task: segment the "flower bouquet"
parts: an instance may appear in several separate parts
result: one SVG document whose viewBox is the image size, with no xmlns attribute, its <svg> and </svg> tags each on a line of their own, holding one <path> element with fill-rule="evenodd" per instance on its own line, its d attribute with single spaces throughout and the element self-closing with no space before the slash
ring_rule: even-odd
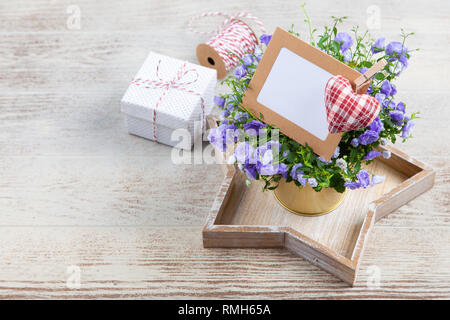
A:
<svg viewBox="0 0 450 320">
<path fill-rule="evenodd" d="M 275 190 L 282 179 L 299 187 L 309 186 L 317 192 L 327 188 L 343 193 L 347 189 L 365 188 L 381 183 L 385 177 L 372 175 L 363 168 L 363 164 L 369 164 L 377 157 L 390 158 L 389 151 L 378 151 L 379 146 L 402 139 L 403 142 L 410 137 L 417 113 L 407 114 L 406 103 L 393 101 L 397 91 L 394 82 L 407 67 L 412 51 L 405 48 L 405 42 L 412 33 L 401 32 L 401 41 L 386 42 L 385 38 L 372 39 L 368 32 L 361 33 L 358 26 L 351 29 L 351 34 L 338 31 L 338 26 L 347 17 L 332 17 L 332 25 L 325 26 L 321 35 L 316 35 L 317 30 L 312 28 L 308 15 L 304 10 L 309 33 L 309 43 L 342 62 L 362 73 L 381 59 L 386 59 L 387 65 L 375 75 L 367 93 L 376 98 L 381 105 L 381 110 L 377 118 L 368 127 L 345 132 L 330 161 L 321 158 L 307 145 L 302 145 L 280 132 L 276 139 L 271 139 L 271 133 L 278 129 L 261 121 L 261 115 L 251 114 L 242 103 L 243 96 L 263 54 L 262 48 L 258 47 L 254 53 L 244 55 L 234 73 L 222 82 L 230 89 L 230 93 L 215 97 L 215 103 L 221 110 L 221 119 L 218 126 L 209 132 L 209 141 L 220 151 L 234 151 L 228 162 L 236 165 L 247 175 L 247 185 L 253 180 L 264 180 L 264 190 Z M 271 35 L 261 35 L 260 42 L 267 46 L 271 38 Z M 300 37 L 292 25 L 289 32 L 295 36 Z"/>
</svg>

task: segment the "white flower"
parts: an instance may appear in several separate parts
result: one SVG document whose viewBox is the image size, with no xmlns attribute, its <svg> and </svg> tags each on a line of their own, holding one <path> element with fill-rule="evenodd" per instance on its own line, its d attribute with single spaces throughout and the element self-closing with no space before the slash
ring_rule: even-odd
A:
<svg viewBox="0 0 450 320">
<path fill-rule="evenodd" d="M 385 159 L 389 159 L 391 156 L 391 152 L 389 151 L 384 151 L 383 150 L 382 155 Z"/>
<path fill-rule="evenodd" d="M 346 169 L 347 165 L 346 161 L 344 159 L 340 158 L 336 160 L 336 166 L 343 170 Z"/>
<path fill-rule="evenodd" d="M 255 150 L 248 142 L 241 142 L 236 145 L 235 151 L 234 149 L 234 154 L 236 161 L 242 164 L 246 163 L 247 162 L 252 164 L 257 162 L 256 161 Z"/>
</svg>

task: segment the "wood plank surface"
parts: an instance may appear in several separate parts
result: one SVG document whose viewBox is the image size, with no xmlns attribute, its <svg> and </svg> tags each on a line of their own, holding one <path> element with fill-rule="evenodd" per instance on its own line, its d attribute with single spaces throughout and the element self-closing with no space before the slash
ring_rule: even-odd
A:
<svg viewBox="0 0 450 320">
<path fill-rule="evenodd" d="M 374 37 L 385 36 L 388 41 L 399 39 L 400 28 L 416 32 L 407 46 L 421 49 L 413 55 L 408 68 L 397 83 L 398 101 L 405 100 L 409 111 L 420 111 L 422 119 L 416 121 L 413 139 L 396 147 L 436 169 L 436 180 L 434 188 L 374 225 L 364 254 L 355 287 L 349 288 L 346 284 L 284 249 L 203 249 L 201 229 L 223 179 L 219 165 L 176 165 L 170 162 L 171 149 L 127 134 L 118 102 L 150 49 L 195 63 L 195 46 L 207 38 L 187 32 L 186 27 L 189 17 L 205 10 L 230 12 L 249 11 L 262 19 L 271 33 L 277 25 L 288 29 L 293 22 L 303 37 L 307 36 L 299 1 L 264 0 L 197 1 L 155 1 L 20 0 L 0 2 L 0 285 L 0 298 L 215 298 L 347 299 L 354 298 L 450 298 L 450 206 L 449 125 L 450 109 L 447 102 L 449 93 L 450 3 L 444 0 L 396 2 L 386 0 L 368 1 L 310 1 L 307 5 L 314 26 L 319 27 L 330 21 L 330 16 L 350 16 L 343 28 L 348 32 L 354 23 L 366 29 L 370 8 L 380 9 L 380 29 L 371 30 Z M 70 289 L 66 284 L 68 277 L 67 268 L 72 265 L 80 267 L 80 289 Z M 73 11 L 75 5 L 80 11 L 80 28 L 70 29 L 67 23 Z M 219 19 L 198 22 L 202 29 L 214 28 Z M 379 286 L 373 286 L 373 276 L 379 274 Z"/>
</svg>

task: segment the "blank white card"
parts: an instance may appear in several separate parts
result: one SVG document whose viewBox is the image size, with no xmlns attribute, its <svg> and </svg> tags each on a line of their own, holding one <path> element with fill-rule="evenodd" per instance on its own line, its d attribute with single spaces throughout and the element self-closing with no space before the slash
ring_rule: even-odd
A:
<svg viewBox="0 0 450 320">
<path fill-rule="evenodd" d="M 321 140 L 325 140 L 329 133 L 324 98 L 325 100 L 325 87 L 328 81 L 333 75 L 298 55 L 286 48 L 281 48 L 276 60 L 257 98 L 257 102 L 263 105 L 306 130 Z"/>
</svg>

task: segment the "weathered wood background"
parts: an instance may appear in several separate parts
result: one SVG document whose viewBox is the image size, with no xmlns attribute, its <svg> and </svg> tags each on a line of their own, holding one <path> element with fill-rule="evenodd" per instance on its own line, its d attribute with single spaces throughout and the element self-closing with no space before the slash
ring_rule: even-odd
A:
<svg viewBox="0 0 450 320">
<path fill-rule="evenodd" d="M 450 168 L 448 163 L 450 151 L 450 136 L 448 97 L 450 86 L 449 76 L 450 6 L 449 1 L 311 1 L 308 6 L 314 26 L 323 26 L 331 16 L 350 16 L 343 28 L 349 31 L 353 23 L 365 28 L 373 10 L 379 10 L 380 29 L 371 30 L 374 37 L 385 35 L 388 40 L 396 40 L 402 27 L 417 34 L 407 43 L 410 48 L 420 47 L 398 84 L 398 99 L 404 99 L 410 111 L 420 111 L 422 119 L 418 121 L 414 132 L 415 138 L 397 147 L 433 167 L 437 172 L 435 187 L 376 225 L 369 239 L 356 287 L 350 288 L 337 279 L 285 250 L 229 249 L 203 249 L 201 228 L 223 177 L 217 165 L 175 165 L 170 162 L 171 149 L 127 134 L 123 116 L 119 111 L 119 102 L 130 81 L 150 50 L 195 62 L 195 46 L 206 38 L 186 32 L 188 17 L 206 10 L 238 11 L 248 10 L 262 19 L 270 32 L 278 25 L 288 28 L 293 22 L 302 34 L 306 33 L 299 1 L 153 1 L 143 0 L 121 1 L 71 1 L 1 0 L 0 8 L 0 298 L 347 298 L 450 298 Z M 80 267 L 81 283 L 79 289 L 67 287 L 68 267 L 73 265 Z M 79 9 L 81 19 L 80 29 L 71 24 L 71 16 Z M 379 287 L 371 285 L 377 273 L 380 277 Z M 218 22 L 212 20 L 201 24 L 206 28 Z"/>
</svg>

